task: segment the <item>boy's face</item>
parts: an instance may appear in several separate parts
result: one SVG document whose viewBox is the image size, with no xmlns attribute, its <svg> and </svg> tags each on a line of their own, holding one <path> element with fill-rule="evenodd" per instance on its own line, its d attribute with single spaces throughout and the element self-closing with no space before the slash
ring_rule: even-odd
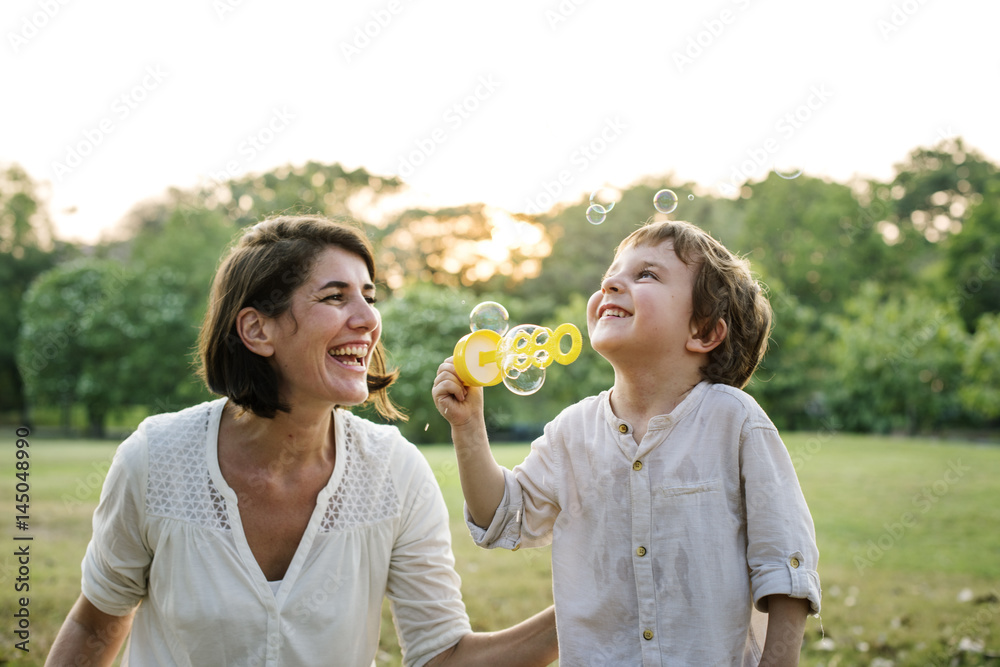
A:
<svg viewBox="0 0 1000 667">
<path fill-rule="evenodd" d="M 688 340 L 696 334 L 691 325 L 693 285 L 696 267 L 684 264 L 674 252 L 672 239 L 657 244 L 626 248 L 616 257 L 602 281 L 601 289 L 590 298 L 587 309 L 588 332 L 593 349 L 614 364 L 631 360 L 650 361 L 684 356 Z"/>
</svg>

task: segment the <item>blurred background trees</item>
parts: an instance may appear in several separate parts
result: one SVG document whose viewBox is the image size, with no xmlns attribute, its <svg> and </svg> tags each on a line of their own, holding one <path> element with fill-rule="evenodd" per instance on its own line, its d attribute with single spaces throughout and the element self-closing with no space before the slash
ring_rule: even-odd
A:
<svg viewBox="0 0 1000 667">
<path fill-rule="evenodd" d="M 102 433 L 109 418 L 127 412 L 132 422 L 147 413 L 178 409 L 209 396 L 193 377 L 193 353 L 211 279 L 224 249 L 245 226 L 280 213 L 314 213 L 362 221 L 377 251 L 385 342 L 402 377 L 391 393 L 411 419 L 400 427 L 415 442 L 446 442 L 449 431 L 430 400 L 430 386 L 438 366 L 468 329 L 468 314 L 480 300 L 504 303 L 514 325 L 528 322 L 553 327 L 568 320 L 585 332 L 585 306 L 623 237 L 649 219 L 666 217 L 651 206 L 654 192 L 667 186 L 679 194 L 679 207 L 668 217 L 694 222 L 750 261 L 773 302 L 775 326 L 767 357 L 748 388 L 780 428 L 826 428 L 909 433 L 997 427 L 1000 416 L 1000 190 L 997 167 L 957 138 L 914 150 L 896 166 L 893 180 L 839 183 L 805 174 L 790 181 L 773 174 L 724 198 L 668 176 L 647 179 L 610 193 L 616 204 L 599 226 L 586 221 L 587 198 L 533 216 L 512 214 L 476 202 L 438 209 L 416 200 L 400 180 L 313 162 L 185 190 L 171 189 L 158 199 L 137 204 L 108 241 L 88 248 L 54 240 L 43 188 L 15 165 L 0 171 L 0 328 L 6 342 L 0 360 L 0 415 Z M 498 437 L 528 438 L 565 406 L 611 386 L 611 369 L 586 343 L 580 359 L 569 367 L 553 367 L 541 391 L 521 398 L 501 388 L 487 390 L 487 424 Z"/>
</svg>

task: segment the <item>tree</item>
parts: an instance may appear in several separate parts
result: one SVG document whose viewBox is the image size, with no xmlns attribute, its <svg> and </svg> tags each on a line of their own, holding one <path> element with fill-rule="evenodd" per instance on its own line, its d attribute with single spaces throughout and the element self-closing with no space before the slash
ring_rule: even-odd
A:
<svg viewBox="0 0 1000 667">
<path fill-rule="evenodd" d="M 525 216 L 515 216 L 481 204 L 434 210 L 416 209 L 406 210 L 382 229 L 375 229 L 374 241 L 379 253 L 377 261 L 385 272 L 386 282 L 393 288 L 415 281 L 453 287 L 468 287 L 480 292 L 510 288 L 520 282 L 537 274 L 541 258 L 549 253 L 550 247 L 542 227 Z"/>
<path fill-rule="evenodd" d="M 973 331 L 981 316 L 990 313 L 1000 313 L 1000 183 L 991 183 L 987 188 L 986 194 L 970 211 L 959 233 L 950 236 L 945 242 L 945 269 L 943 279 L 939 281 L 938 294 L 956 305 L 969 331 Z"/>
<path fill-rule="evenodd" d="M 830 314 L 828 324 L 833 332 L 826 394 L 831 411 L 845 428 L 852 430 L 887 432 L 901 429 L 913 433 L 959 421 L 961 416 L 958 390 L 962 383 L 962 367 L 969 339 L 953 306 L 946 302 L 930 302 L 918 294 L 887 294 L 871 282 L 846 304 L 844 315 Z"/>
<path fill-rule="evenodd" d="M 856 233 L 854 226 L 861 207 L 848 186 L 803 176 L 789 181 L 772 173 L 765 181 L 750 186 L 752 194 L 745 204 L 744 227 L 730 248 L 738 252 L 745 247 L 755 267 L 780 283 L 801 304 L 823 310 L 839 310 L 848 296 L 857 291 L 863 281 L 873 278 L 886 253 L 886 246 L 880 234 Z"/>
<path fill-rule="evenodd" d="M 962 222 L 968 209 L 986 194 L 989 186 L 997 180 L 998 168 L 976 151 L 967 148 L 961 138 L 942 140 L 932 148 L 917 148 L 901 163 L 896 165 L 897 174 L 888 186 L 893 202 L 893 211 L 899 223 L 899 242 L 905 246 L 910 256 L 919 247 L 911 243 L 914 238 L 934 243 L 962 230 Z"/>
<path fill-rule="evenodd" d="M 837 421 L 829 413 L 826 396 L 832 366 L 830 352 L 833 335 L 825 319 L 817 309 L 803 304 L 777 280 L 764 277 L 773 313 L 773 327 L 766 354 L 746 389 L 761 405 L 775 424 L 782 429 L 810 429 Z"/>
<path fill-rule="evenodd" d="M 39 187 L 21 167 L 13 164 L 0 172 L 0 286 L 0 338 L 12 343 L 16 340 L 21 324 L 23 296 L 28 286 L 38 275 L 52 267 L 59 258 L 70 254 L 69 247 L 54 242 L 51 222 L 39 192 Z M 30 419 L 24 394 L 24 382 L 16 364 L 14 343 L 0 348 L 0 412 L 14 410 L 19 411 L 21 423 L 30 424 Z"/>
<path fill-rule="evenodd" d="M 106 418 L 112 410 L 138 405 L 156 405 L 176 393 L 178 385 L 191 381 L 189 323 L 186 317 L 179 275 L 166 269 L 138 274 L 110 260 L 87 259 L 63 264 L 39 276 L 24 298 L 25 312 L 18 354 L 19 367 L 25 378 L 28 398 L 35 404 L 50 402 L 63 408 L 63 426 L 68 426 L 69 408 L 79 403 L 86 410 L 89 435 L 103 437 Z"/>
<path fill-rule="evenodd" d="M 129 279 L 122 267 L 110 261 L 87 259 L 64 264 L 41 275 L 30 287 L 24 298 L 24 317 L 19 342 L 18 363 L 25 380 L 28 399 L 35 404 L 46 402 L 56 404 L 63 409 L 63 426 L 69 426 L 69 409 L 76 403 L 85 404 L 92 433 L 100 433 L 108 410 L 118 399 L 121 388 L 117 383 L 117 374 L 105 378 L 101 373 L 119 359 L 123 349 L 119 342 L 104 336 L 93 337 L 92 333 L 110 303 L 116 300 Z"/>
<path fill-rule="evenodd" d="M 348 171 L 338 164 L 326 164 L 311 161 L 293 168 L 290 164 L 259 175 L 253 174 L 204 188 L 200 194 L 209 210 L 222 209 L 240 227 L 256 223 L 269 216 L 288 213 L 312 213 L 334 218 L 348 217 L 371 222 L 378 222 L 370 219 L 380 199 L 399 190 L 402 185 L 398 179 L 374 175 L 361 168 Z"/>
<path fill-rule="evenodd" d="M 993 313 L 982 316 L 972 337 L 963 365 L 963 373 L 964 381 L 959 392 L 962 404 L 969 411 L 986 419 L 996 420 L 1000 415 L 1000 314 Z"/>
</svg>

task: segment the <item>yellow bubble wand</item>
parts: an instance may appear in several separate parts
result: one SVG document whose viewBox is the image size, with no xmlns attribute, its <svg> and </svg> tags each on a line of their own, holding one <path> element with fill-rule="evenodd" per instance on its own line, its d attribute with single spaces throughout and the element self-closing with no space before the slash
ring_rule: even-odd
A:
<svg viewBox="0 0 1000 667">
<path fill-rule="evenodd" d="M 505 308 L 499 303 L 488 301 L 476 305 L 470 316 L 470 327 L 473 331 L 459 340 L 454 349 L 454 362 L 457 373 L 464 383 L 471 386 L 493 386 L 502 382 L 513 392 L 520 395 L 529 395 L 541 388 L 545 378 L 545 369 L 554 362 L 567 366 L 577 359 L 582 349 L 582 336 L 577 327 L 570 323 L 563 323 L 555 329 L 529 324 L 518 325 L 508 330 L 509 317 Z M 568 336 L 570 345 L 568 351 L 563 351 L 562 344 Z"/>
</svg>

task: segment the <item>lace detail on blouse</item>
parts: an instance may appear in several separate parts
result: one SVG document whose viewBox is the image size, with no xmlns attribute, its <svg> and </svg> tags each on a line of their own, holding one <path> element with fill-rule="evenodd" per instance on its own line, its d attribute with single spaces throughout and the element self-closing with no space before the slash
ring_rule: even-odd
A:
<svg viewBox="0 0 1000 667">
<path fill-rule="evenodd" d="M 231 527 L 225 499 L 212 480 L 207 463 L 207 445 L 213 402 L 189 408 L 173 415 L 150 418 L 145 425 L 149 452 L 149 472 L 146 497 L 146 510 L 148 514 L 187 522 L 210 529 L 228 531 Z M 344 411 L 338 411 L 337 418 L 344 419 L 344 470 L 340 483 L 331 495 L 320 526 L 322 532 L 340 531 L 381 522 L 399 516 L 400 504 L 389 466 L 390 439 L 388 431 Z"/>
<path fill-rule="evenodd" d="M 345 466 L 341 482 L 332 495 L 320 527 L 321 532 L 339 531 L 377 523 L 398 516 L 400 508 L 397 492 L 390 473 L 389 460 L 390 442 L 382 435 L 378 426 L 366 422 L 349 413 L 339 411 L 337 417 L 344 417 L 345 453 Z M 362 447 L 359 441 L 365 439 Z"/>
<path fill-rule="evenodd" d="M 146 424 L 149 459 L 149 470 L 146 498 L 146 514 L 185 521 L 210 529 L 227 531 L 231 528 L 224 498 L 211 479 L 207 463 L 206 445 L 212 404 L 206 403 L 163 418 L 151 417 Z"/>
</svg>

